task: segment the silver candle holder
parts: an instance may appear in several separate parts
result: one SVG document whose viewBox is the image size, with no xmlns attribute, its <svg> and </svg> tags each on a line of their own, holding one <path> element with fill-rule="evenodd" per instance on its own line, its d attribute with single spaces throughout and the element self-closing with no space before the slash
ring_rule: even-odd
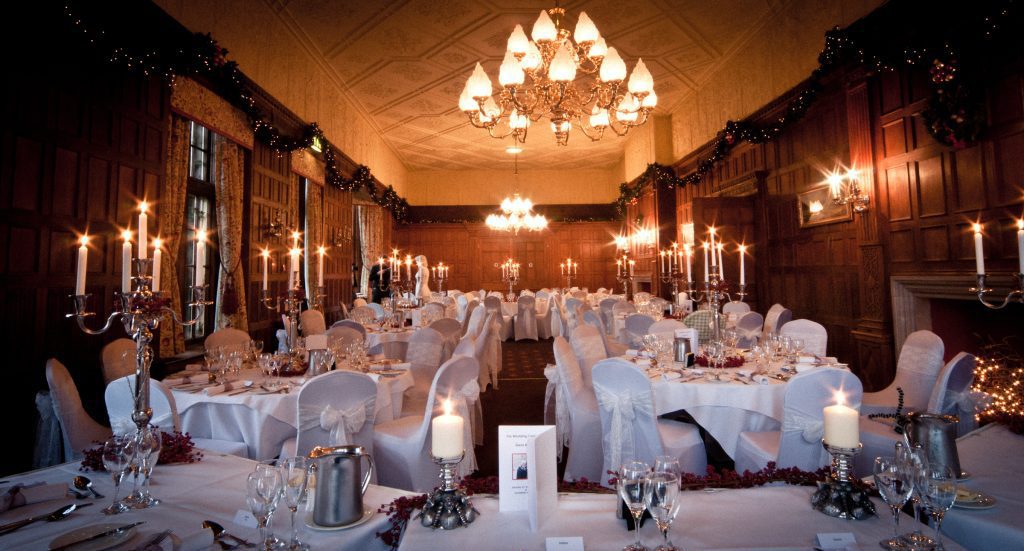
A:
<svg viewBox="0 0 1024 551">
<path fill-rule="evenodd" d="M 970 292 L 976 294 L 979 301 L 985 306 L 990 309 L 997 310 L 1005 308 L 1009 303 L 1016 302 L 1024 303 L 1024 273 L 1012 274 L 1016 284 L 1016 289 L 1010 290 L 1001 303 L 996 303 L 990 302 L 985 298 L 987 294 L 991 293 L 993 289 L 986 286 L 987 275 L 983 274 L 977 274 L 977 286 L 969 289 Z"/>
<path fill-rule="evenodd" d="M 423 525 L 435 529 L 450 530 L 470 525 L 480 513 L 474 508 L 471 500 L 465 492 L 458 488 L 455 482 L 457 465 L 463 460 L 465 454 L 461 453 L 457 458 L 445 458 L 433 457 L 434 462 L 440 466 L 440 472 L 441 486 L 437 488 L 429 495 L 425 504 L 418 517 Z"/>
<path fill-rule="evenodd" d="M 845 448 L 833 446 L 822 440 L 822 445 L 832 457 L 830 473 L 823 482 L 819 482 L 817 490 L 812 494 L 811 503 L 814 509 L 829 516 L 840 518 L 861 520 L 876 515 L 876 510 L 866 491 L 854 488 L 851 475 L 853 457 L 861 451 L 862 443 L 855 448 Z"/>
<path fill-rule="evenodd" d="M 276 313 L 284 313 L 289 321 L 286 334 L 286 342 L 289 352 L 292 370 L 297 371 L 301 370 L 302 359 L 297 350 L 298 328 L 302 302 L 304 298 L 304 294 L 299 282 L 298 272 L 293 279 L 293 286 L 282 296 L 272 296 L 269 290 L 265 289 L 261 291 L 260 302 L 267 310 Z"/>
<path fill-rule="evenodd" d="M 733 301 L 733 295 L 726 291 L 728 285 L 721 273 L 721 266 L 712 266 L 708 275 L 708 281 L 704 281 L 703 291 L 695 291 L 694 281 L 687 281 L 687 293 L 690 298 L 707 304 L 709 309 L 713 314 L 713 342 L 722 342 L 721 327 L 721 306 L 723 302 Z M 741 303 L 749 293 L 745 292 L 746 285 L 742 283 L 738 285 L 738 291 L 734 294 Z"/>
</svg>

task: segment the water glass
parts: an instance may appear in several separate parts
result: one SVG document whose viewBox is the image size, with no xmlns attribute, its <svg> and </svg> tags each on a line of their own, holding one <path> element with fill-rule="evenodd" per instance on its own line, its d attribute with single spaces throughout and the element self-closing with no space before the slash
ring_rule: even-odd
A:
<svg viewBox="0 0 1024 551">
<path fill-rule="evenodd" d="M 674 456 L 662 455 L 655 458 L 654 472 L 665 472 L 681 476 L 682 472 L 678 458 Z"/>
<path fill-rule="evenodd" d="M 622 551 L 648 551 L 641 543 L 640 534 L 640 522 L 645 509 L 644 499 L 645 495 L 647 478 L 650 468 L 646 463 L 633 461 L 625 464 L 620 469 L 619 476 L 616 483 L 617 492 L 628 508 L 634 519 L 636 539 L 635 543 L 625 546 Z"/>
<path fill-rule="evenodd" d="M 920 531 L 917 527 L 920 526 L 921 511 L 927 507 L 924 497 L 925 482 L 929 468 L 926 451 L 918 444 L 911 449 L 903 448 L 897 448 L 897 460 L 905 471 L 913 484 L 913 492 L 910 496 L 914 503 L 915 521 L 915 530 L 901 536 L 902 542 L 907 546 L 915 548 L 930 548 L 934 546 L 934 540 Z"/>
<path fill-rule="evenodd" d="M 258 465 L 256 470 L 248 475 L 246 500 L 258 523 L 260 548 L 267 550 L 272 550 L 276 548 L 278 543 L 268 532 L 269 521 L 282 495 L 284 486 L 280 471 L 275 467 L 268 465 Z"/>
<path fill-rule="evenodd" d="M 298 532 L 296 524 L 296 515 L 300 503 L 304 500 L 306 491 L 308 463 L 306 457 L 298 456 L 280 460 L 279 466 L 284 484 L 283 493 L 284 501 L 290 512 L 291 535 L 288 549 L 295 551 L 306 551 L 309 547 L 298 539 Z"/>
<path fill-rule="evenodd" d="M 909 498 L 913 490 L 913 481 L 907 470 L 900 465 L 895 457 L 877 457 L 874 462 L 873 475 L 875 484 L 884 502 L 890 507 L 894 523 L 893 538 L 881 541 L 880 545 L 887 549 L 901 549 L 905 547 L 898 536 L 900 511 Z"/>
<path fill-rule="evenodd" d="M 957 495 L 957 479 L 956 474 L 951 467 L 935 465 L 928 468 L 923 478 L 924 486 L 922 495 L 930 513 L 934 524 L 935 534 L 934 538 L 936 551 L 944 549 L 942 544 L 941 527 L 945 512 L 951 508 Z"/>
<path fill-rule="evenodd" d="M 644 504 L 656 523 L 663 536 L 663 543 L 657 547 L 655 551 L 677 551 L 676 547 L 670 541 L 668 535 L 669 529 L 677 514 L 680 506 L 679 494 L 680 490 L 680 479 L 676 473 L 656 471 L 649 475 L 646 482 L 644 497 Z"/>
<path fill-rule="evenodd" d="M 108 515 L 121 513 L 126 511 L 130 508 L 118 499 L 119 487 L 131 464 L 134 454 L 134 445 L 135 433 L 121 436 L 113 436 L 105 442 L 102 451 L 102 459 L 104 467 L 111 475 L 115 488 L 112 504 L 101 512 Z"/>
</svg>

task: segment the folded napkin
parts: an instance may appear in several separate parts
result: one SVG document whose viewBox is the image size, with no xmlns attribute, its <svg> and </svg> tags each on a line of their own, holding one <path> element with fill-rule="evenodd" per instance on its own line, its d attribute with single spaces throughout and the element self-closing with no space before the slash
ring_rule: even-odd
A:
<svg viewBox="0 0 1024 551">
<path fill-rule="evenodd" d="M 68 497 L 68 487 L 67 483 L 46 484 L 42 482 L 26 486 L 18 484 L 7 490 L 4 494 L 0 495 L 0 512 L 26 505 Z"/>
<path fill-rule="evenodd" d="M 639 355 L 639 351 L 634 349 L 627 349 L 625 353 L 626 357 L 636 357 Z"/>
<path fill-rule="evenodd" d="M 797 373 L 802 373 L 817 367 L 815 364 L 811 364 L 800 362 L 795 367 Z"/>
<path fill-rule="evenodd" d="M 815 356 L 801 355 L 796 357 L 796 363 L 806 364 L 811 363 L 817 363 L 819 359 Z"/>
<path fill-rule="evenodd" d="M 207 396 L 213 396 L 230 391 L 243 388 L 245 386 L 240 382 L 227 382 L 216 385 L 203 389 L 203 393 Z"/>
<path fill-rule="evenodd" d="M 201 375 L 195 374 L 197 375 L 188 375 L 183 377 L 167 378 L 162 381 L 164 385 L 173 387 L 176 386 L 180 386 L 195 383 L 205 382 L 209 380 L 208 375 L 203 374 Z"/>
<path fill-rule="evenodd" d="M 757 383 L 762 385 L 766 385 L 770 383 L 770 382 L 769 378 L 765 375 L 754 375 L 752 378 L 753 381 Z"/>
<path fill-rule="evenodd" d="M 178 551 L 196 551 L 205 550 L 214 544 L 214 538 L 213 531 L 209 529 L 204 530 L 182 537 L 179 545 L 174 548 Z"/>
<path fill-rule="evenodd" d="M 669 371 L 662 374 L 662 379 L 665 381 L 670 381 L 678 379 L 682 377 L 681 373 L 673 371 Z"/>
<path fill-rule="evenodd" d="M 650 366 L 652 363 L 650 359 L 648 358 L 635 358 L 637 359 L 633 360 L 636 365 L 641 366 Z"/>
</svg>

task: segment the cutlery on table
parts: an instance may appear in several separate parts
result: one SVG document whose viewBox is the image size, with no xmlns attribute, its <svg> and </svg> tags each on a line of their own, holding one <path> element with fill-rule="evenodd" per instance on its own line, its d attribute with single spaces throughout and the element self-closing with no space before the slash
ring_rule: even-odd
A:
<svg viewBox="0 0 1024 551">
<path fill-rule="evenodd" d="M 244 388 L 226 393 L 226 396 L 235 396 L 249 391 L 251 387 L 244 387 Z"/>
<path fill-rule="evenodd" d="M 49 522 L 59 521 L 69 516 L 71 512 L 81 508 L 91 506 L 93 503 L 79 504 L 72 504 L 63 506 L 48 514 L 36 516 L 6 524 L 0 527 L 0 535 L 5 535 L 29 524 L 42 520 Z"/>
<path fill-rule="evenodd" d="M 156 535 L 151 539 L 134 550 L 138 551 L 145 551 L 150 548 L 154 548 L 157 546 L 172 533 L 172 530 L 168 529 L 161 532 Z"/>
<path fill-rule="evenodd" d="M 140 521 L 125 525 L 124 525 L 96 534 L 77 540 L 73 542 L 56 547 L 50 548 L 50 551 L 60 551 L 65 550 L 80 544 L 110 536 L 120 534 L 129 529 L 144 523 L 146 521 Z"/>
<path fill-rule="evenodd" d="M 92 486 L 92 482 L 87 476 L 79 475 L 74 478 L 74 485 L 76 489 L 83 492 L 87 490 L 92 493 L 95 498 L 104 499 L 103 495 L 98 493 Z"/>
<path fill-rule="evenodd" d="M 203 527 L 211 529 L 214 535 L 214 539 L 219 542 L 224 539 L 230 539 L 236 542 L 237 545 L 241 545 L 247 547 L 255 548 L 256 545 L 243 539 L 228 533 L 219 523 L 211 520 L 203 520 Z"/>
</svg>

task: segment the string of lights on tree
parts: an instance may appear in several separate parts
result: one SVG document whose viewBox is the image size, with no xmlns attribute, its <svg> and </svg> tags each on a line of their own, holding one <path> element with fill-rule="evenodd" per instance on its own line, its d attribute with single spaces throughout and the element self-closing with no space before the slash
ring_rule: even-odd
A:
<svg viewBox="0 0 1024 551">
<path fill-rule="evenodd" d="M 860 66 L 877 73 L 894 71 L 901 67 L 929 65 L 929 100 L 922 116 L 929 134 L 940 143 L 959 149 L 976 143 L 985 127 L 984 87 L 978 84 L 980 68 L 997 35 L 1010 36 L 1022 27 L 1015 0 L 1002 0 L 978 4 L 962 4 L 960 8 L 972 11 L 968 17 L 956 17 L 956 25 L 949 24 L 950 14 L 939 10 L 921 10 L 909 2 L 892 2 L 846 29 L 834 28 L 825 33 L 825 46 L 818 58 L 819 66 L 814 70 L 801 91 L 788 103 L 783 114 L 770 123 L 756 124 L 750 120 L 728 121 L 713 142 L 710 154 L 697 162 L 695 170 L 680 178 L 671 167 L 653 163 L 632 183 L 624 182 L 619 186 L 620 195 L 612 204 L 620 216 L 643 195 L 648 185 L 669 190 L 698 183 L 742 141 L 758 144 L 774 140 L 804 116 L 817 97 L 823 77 L 842 66 Z M 907 33 L 905 21 L 917 20 L 925 35 Z M 904 36 L 908 41 L 919 41 L 915 46 L 901 42 Z M 963 59 L 972 61 L 965 65 Z"/>
<path fill-rule="evenodd" d="M 219 45 L 210 34 L 193 33 L 184 43 L 172 46 L 166 45 L 130 44 L 123 40 L 119 41 L 99 25 L 88 22 L 75 8 L 72 2 L 65 2 L 64 13 L 72 28 L 104 55 L 109 63 L 148 78 L 159 78 L 171 86 L 176 76 L 201 76 L 211 80 L 215 85 L 219 94 L 246 114 L 256 139 L 279 153 L 311 148 L 315 141 L 319 143 L 325 164 L 325 177 L 327 184 L 349 192 L 365 191 L 376 204 L 390 211 L 396 220 L 402 222 L 408 218 L 409 204 L 390 185 L 383 189 L 378 185 L 367 166 L 358 165 L 350 178 L 343 176 L 338 166 L 338 152 L 315 122 L 305 126 L 299 136 L 287 136 L 269 120 L 255 100 L 251 85 L 241 72 L 236 62 L 227 60 L 227 50 Z"/>
</svg>

